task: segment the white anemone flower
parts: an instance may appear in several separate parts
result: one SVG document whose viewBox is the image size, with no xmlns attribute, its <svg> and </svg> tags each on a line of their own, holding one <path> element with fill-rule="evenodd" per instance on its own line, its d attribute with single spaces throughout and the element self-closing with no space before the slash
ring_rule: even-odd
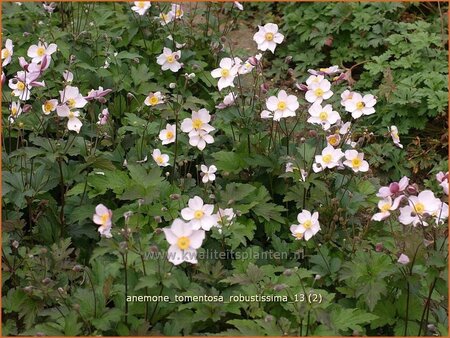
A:
<svg viewBox="0 0 450 338">
<path fill-rule="evenodd" d="M 22 111 L 22 107 L 20 106 L 20 102 L 12 102 L 10 108 L 10 114 L 9 119 L 10 123 L 14 123 L 17 118 L 21 115 Z"/>
<path fill-rule="evenodd" d="M 95 209 L 95 213 L 93 216 L 93 222 L 101 226 L 98 229 L 98 231 L 102 237 L 111 238 L 112 236 L 111 232 L 112 222 L 112 211 L 102 204 L 98 204 Z"/>
<path fill-rule="evenodd" d="M 57 114 L 60 117 L 66 117 L 68 118 L 67 125 L 68 130 L 71 130 L 76 132 L 79 133 L 82 126 L 82 123 L 79 118 L 80 114 L 79 111 L 72 111 L 68 106 L 64 105 L 56 106 Z"/>
<path fill-rule="evenodd" d="M 439 199 L 435 197 L 433 192 L 429 190 L 425 190 L 420 192 L 418 196 L 409 196 L 408 201 L 409 201 L 409 205 L 399 209 L 401 213 L 399 217 L 399 221 L 403 224 L 407 225 L 412 223 L 414 227 L 422 223 L 425 227 L 429 224 L 424 220 L 427 216 L 436 216 L 441 209 L 442 203 Z"/>
<path fill-rule="evenodd" d="M 66 69 L 63 73 L 63 79 L 67 82 L 69 83 L 72 82 L 74 77 L 73 73 L 67 70 Z"/>
<path fill-rule="evenodd" d="M 313 165 L 313 172 L 319 172 L 327 168 L 334 168 L 340 164 L 340 160 L 344 155 L 341 149 L 337 148 L 336 150 L 333 146 L 328 146 L 323 149 L 321 155 L 315 155 L 315 162 Z"/>
<path fill-rule="evenodd" d="M 148 106 L 153 106 L 164 103 L 164 95 L 160 92 L 158 91 L 154 93 L 149 93 L 144 102 L 145 105 Z"/>
<path fill-rule="evenodd" d="M 193 111 L 191 118 L 186 118 L 182 121 L 181 126 L 181 130 L 186 133 L 189 133 L 194 130 L 202 130 L 208 132 L 215 130 L 215 128 L 208 124 L 210 122 L 211 118 L 209 111 L 203 108 L 198 111 Z"/>
<path fill-rule="evenodd" d="M 345 90 L 342 94 L 341 92 L 341 102 L 340 102 L 342 106 L 345 106 L 346 102 L 352 99 L 352 98 L 355 93 L 349 90 Z"/>
<path fill-rule="evenodd" d="M 216 177 L 215 173 L 217 172 L 217 167 L 214 165 L 210 165 L 212 166 L 208 167 L 205 165 L 201 165 L 201 171 L 203 175 L 202 180 L 203 183 L 212 182 L 216 179 Z"/>
<path fill-rule="evenodd" d="M 157 165 L 161 167 L 165 167 L 170 165 L 169 162 L 169 156 L 166 154 L 162 154 L 160 150 L 158 149 L 154 149 L 152 153 L 152 156 Z"/>
<path fill-rule="evenodd" d="M 200 248 L 202 243 L 205 238 L 205 231 L 196 229 L 193 229 L 192 225 L 178 218 L 173 221 L 173 222 L 170 228 L 163 228 L 166 239 L 170 245 L 168 252 L 168 260 L 175 265 L 178 265 L 184 262 L 195 264 L 197 263 L 197 252 L 196 250 Z"/>
<path fill-rule="evenodd" d="M 375 113 L 375 109 L 374 106 L 377 102 L 374 96 L 370 94 L 362 96 L 361 94 L 357 93 L 353 93 L 352 98 L 345 101 L 344 105 L 346 110 L 351 113 L 354 119 L 361 117 L 363 115 L 370 115 Z"/>
<path fill-rule="evenodd" d="M 303 239 L 304 233 L 300 231 L 300 226 L 299 224 L 295 224 L 290 226 L 290 230 L 293 237 L 294 235 L 295 240 L 299 240 Z"/>
<path fill-rule="evenodd" d="M 63 91 L 59 91 L 60 95 L 60 99 L 61 103 L 66 104 L 69 109 L 78 108 L 82 108 L 87 104 L 87 100 L 81 95 L 78 88 L 76 87 L 70 86 L 66 86 L 64 90 Z"/>
<path fill-rule="evenodd" d="M 216 218 L 213 214 L 214 205 L 210 204 L 204 204 L 203 200 L 198 195 L 193 198 L 189 199 L 188 203 L 188 207 L 181 210 L 181 214 L 184 220 L 190 221 L 191 225 L 194 230 L 203 229 L 209 231 L 211 227 L 216 226 L 217 222 Z"/>
<path fill-rule="evenodd" d="M 320 124 L 324 130 L 328 130 L 331 126 L 333 124 L 340 120 L 340 116 L 338 112 L 334 111 L 330 103 L 323 107 L 320 103 L 316 102 L 309 108 L 308 112 L 312 116 L 308 118 L 307 122 L 314 124 Z"/>
<path fill-rule="evenodd" d="M 56 110 L 58 104 L 58 100 L 54 99 L 51 99 L 51 100 L 44 101 L 46 102 L 42 105 L 42 110 L 45 115 L 49 115 L 52 112 Z"/>
<path fill-rule="evenodd" d="M 399 134 L 398 133 L 398 128 L 394 125 L 389 128 L 389 131 L 392 138 L 393 142 L 397 147 L 402 148 L 403 148 L 403 146 L 400 142 Z"/>
<path fill-rule="evenodd" d="M 390 215 L 390 211 L 393 211 L 397 209 L 401 201 L 404 197 L 405 196 L 400 196 L 398 197 L 393 201 L 391 197 L 389 196 L 378 202 L 378 208 L 381 211 L 373 215 L 371 219 L 377 221 L 381 221 L 389 217 Z"/>
<path fill-rule="evenodd" d="M 237 99 L 238 95 L 232 92 L 231 92 L 225 96 L 222 102 L 217 105 L 216 106 L 217 109 L 224 109 L 231 106 L 235 104 L 235 100 Z"/>
<path fill-rule="evenodd" d="M 166 129 L 161 130 L 159 134 L 159 138 L 162 142 L 163 145 L 169 144 L 175 142 L 176 136 L 176 125 L 166 124 Z"/>
<path fill-rule="evenodd" d="M 28 80 L 24 81 L 22 81 L 18 78 L 14 78 L 9 80 L 8 85 L 12 90 L 12 96 L 16 96 L 17 97 L 21 100 L 26 101 L 30 99 L 31 93 L 31 88 L 32 88 Z M 20 71 L 16 74 L 22 73 L 25 74 L 29 74 L 28 73 Z"/>
<path fill-rule="evenodd" d="M 144 15 L 151 6 L 151 2 L 149 1 L 135 1 L 134 4 L 135 5 L 131 7 L 132 10 L 142 16 Z"/>
<path fill-rule="evenodd" d="M 261 118 L 264 119 L 268 119 L 273 118 L 273 113 L 271 111 L 267 110 L 263 110 L 260 115 Z"/>
<path fill-rule="evenodd" d="M 262 51 L 270 50 L 273 54 L 278 43 L 279 44 L 282 43 L 284 39 L 284 35 L 278 32 L 278 25 L 272 23 L 268 23 L 263 26 L 258 26 L 259 29 L 257 33 L 254 34 L 253 39 L 257 44 L 257 48 Z"/>
<path fill-rule="evenodd" d="M 229 226 L 230 225 L 232 225 L 233 221 L 236 216 L 233 209 L 231 208 L 227 208 L 225 209 L 219 208 L 217 213 L 215 214 L 217 223 L 217 227 L 221 228 L 221 226 L 225 224 Z"/>
<path fill-rule="evenodd" d="M 349 167 L 355 172 L 366 172 L 369 170 L 369 166 L 368 162 L 364 160 L 364 155 L 363 153 L 359 153 L 355 150 L 348 150 L 346 151 L 345 152 L 345 156 L 346 160 L 342 163 L 345 165 Z"/>
<path fill-rule="evenodd" d="M 321 229 L 318 220 L 319 215 L 317 211 L 312 214 L 307 210 L 303 210 L 302 212 L 298 214 L 297 219 L 299 223 L 298 227 L 294 230 L 299 233 L 303 233 L 303 237 L 307 242 L 311 238 Z"/>
<path fill-rule="evenodd" d="M 160 67 L 163 71 L 167 70 L 171 70 L 173 72 L 177 72 L 181 69 L 182 65 L 178 61 L 181 57 L 181 51 L 179 50 L 175 52 L 172 52 L 172 50 L 166 47 L 163 48 L 163 53 L 157 57 L 157 63 L 162 66 Z"/>
<path fill-rule="evenodd" d="M 436 173 L 436 178 L 443 190 L 446 195 L 450 194 L 449 193 L 449 182 L 448 178 L 449 172 L 445 173 L 441 171 L 437 175 Z"/>
<path fill-rule="evenodd" d="M 215 141 L 214 140 L 213 136 L 209 135 L 209 133 L 204 130 L 200 129 L 198 130 L 194 129 L 188 134 L 189 138 L 189 144 L 192 146 L 196 147 L 200 150 L 203 151 L 206 146 L 206 144 L 211 144 Z"/>
<path fill-rule="evenodd" d="M 305 95 L 305 99 L 310 103 L 316 102 L 321 104 L 323 100 L 329 99 L 333 94 L 331 90 L 331 83 L 326 79 L 319 75 L 308 85 L 308 89 Z"/>
<path fill-rule="evenodd" d="M 184 13 L 184 12 L 180 4 L 172 4 L 171 7 L 171 11 L 168 13 L 175 19 L 180 19 L 183 17 Z"/>
<path fill-rule="evenodd" d="M 11 39 L 7 39 L 5 43 L 5 48 L 2 49 L 1 52 L 2 66 L 3 68 L 11 62 L 11 58 L 13 54 L 13 50 L 14 46 Z"/>
<path fill-rule="evenodd" d="M 273 120 L 278 121 L 282 118 L 292 117 L 296 115 L 295 112 L 299 107 L 299 105 L 297 97 L 293 95 L 288 95 L 285 90 L 280 90 L 277 96 L 272 96 L 267 99 L 266 103 L 267 109 L 273 112 Z"/>
<path fill-rule="evenodd" d="M 159 19 L 161 26 L 165 26 L 166 25 L 174 20 L 174 18 L 170 12 L 166 14 L 161 12 L 158 17 L 155 18 L 158 19 Z"/>
<path fill-rule="evenodd" d="M 31 57 L 33 63 L 37 63 L 41 62 L 46 54 L 49 58 L 53 53 L 55 53 L 57 49 L 57 45 L 53 43 L 52 43 L 48 45 L 46 43 L 38 42 L 38 45 L 33 45 L 29 47 L 27 53 L 28 57 Z"/>
<path fill-rule="evenodd" d="M 219 64 L 219 68 L 214 69 L 211 73 L 212 78 L 219 78 L 218 83 L 218 87 L 219 91 L 227 87 L 234 87 L 234 80 L 237 74 L 238 69 L 235 64 L 235 61 L 230 58 L 223 58 Z"/>
</svg>

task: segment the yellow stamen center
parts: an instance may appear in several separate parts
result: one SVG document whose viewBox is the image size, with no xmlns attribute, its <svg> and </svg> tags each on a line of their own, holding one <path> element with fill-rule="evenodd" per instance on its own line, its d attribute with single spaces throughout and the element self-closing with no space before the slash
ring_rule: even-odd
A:
<svg viewBox="0 0 450 338">
<path fill-rule="evenodd" d="M 329 163 L 332 161 L 332 155 L 328 154 L 324 155 L 322 158 L 323 162 L 328 164 Z"/>
<path fill-rule="evenodd" d="M 2 59 L 5 59 L 10 56 L 10 54 L 9 50 L 5 48 L 5 49 L 2 50 Z"/>
<path fill-rule="evenodd" d="M 183 13 L 181 9 L 177 9 L 179 10 L 176 10 L 176 17 L 180 17 L 184 14 Z"/>
<path fill-rule="evenodd" d="M 362 163 L 362 162 L 359 158 L 355 158 L 351 160 L 352 164 L 352 167 L 359 167 Z"/>
<path fill-rule="evenodd" d="M 308 229 L 311 228 L 312 224 L 311 220 L 307 220 L 302 224 L 304 228 Z"/>
<path fill-rule="evenodd" d="M 204 213 L 202 210 L 198 210 L 194 212 L 194 218 L 197 219 L 201 219 L 203 217 Z"/>
<path fill-rule="evenodd" d="M 183 237 L 178 238 L 177 244 L 179 248 L 179 249 L 184 250 L 188 249 L 190 245 L 190 239 L 187 237 L 183 236 Z"/>
<path fill-rule="evenodd" d="M 336 146 L 339 142 L 338 137 L 337 138 L 334 134 L 333 136 L 329 137 L 328 141 L 332 146 Z"/>
<path fill-rule="evenodd" d="M 425 210 L 425 206 L 421 203 L 419 202 L 414 205 L 414 209 L 417 214 L 421 215 L 423 214 Z"/>
<path fill-rule="evenodd" d="M 285 102 L 284 101 L 280 101 L 279 103 L 278 101 L 277 107 L 279 110 L 283 110 L 286 109 L 287 106 Z"/>
<path fill-rule="evenodd" d="M 69 108 L 74 108 L 76 103 L 75 100 L 76 99 L 71 98 L 66 101 L 66 102 Z"/>
<path fill-rule="evenodd" d="M 230 73 L 231 72 L 227 69 L 221 69 L 221 77 L 228 77 Z"/>
<path fill-rule="evenodd" d="M 322 72 L 325 72 L 329 69 L 327 68 L 320 68 L 319 70 Z"/>
<path fill-rule="evenodd" d="M 16 86 L 18 90 L 23 91 L 25 88 L 25 84 L 23 82 L 19 81 Z"/>
<path fill-rule="evenodd" d="M 40 58 L 41 57 L 45 54 L 45 48 L 43 47 L 39 47 L 37 50 L 37 54 Z"/>
<path fill-rule="evenodd" d="M 11 114 L 12 116 L 16 116 L 18 110 L 16 109 L 18 108 L 13 107 L 11 110 Z"/>
<path fill-rule="evenodd" d="M 110 217 L 108 213 L 106 213 L 102 215 L 101 218 L 102 225 L 104 225 L 108 222 Z"/>
<path fill-rule="evenodd" d="M 202 120 L 197 118 L 198 119 L 194 119 L 192 123 L 193 127 L 196 129 L 202 128 L 200 127 L 203 125 L 203 121 Z"/>
<path fill-rule="evenodd" d="M 317 97 L 319 97 L 323 96 L 324 92 L 321 88 L 317 88 L 314 92 Z"/>
<path fill-rule="evenodd" d="M 365 104 L 364 103 L 360 101 L 360 103 L 359 101 L 356 105 L 356 108 L 360 110 L 361 109 L 365 107 Z"/>
<path fill-rule="evenodd" d="M 303 237 L 303 233 L 298 232 L 293 235 L 298 239 L 302 239 Z"/>
<path fill-rule="evenodd" d="M 389 203 L 385 203 L 387 204 L 383 204 L 380 209 L 382 212 L 386 212 L 390 210 L 391 206 Z"/>
<path fill-rule="evenodd" d="M 172 55 L 168 55 L 166 59 L 168 63 L 173 63 L 175 60 L 174 56 Z"/>
<path fill-rule="evenodd" d="M 274 37 L 273 33 L 266 33 L 265 36 L 265 40 L 270 41 L 272 41 Z"/>
<path fill-rule="evenodd" d="M 319 116 L 319 117 L 321 121 L 326 121 L 328 118 L 328 113 L 324 111 L 320 113 Z"/>
<path fill-rule="evenodd" d="M 139 1 L 138 3 L 137 1 L 137 7 L 141 8 L 141 9 L 145 7 L 145 3 L 143 1 Z"/>
<path fill-rule="evenodd" d="M 155 159 L 158 164 L 163 164 L 164 162 L 164 160 L 162 156 L 157 156 L 156 159 Z"/>
<path fill-rule="evenodd" d="M 173 138 L 174 135 L 172 131 L 167 131 L 166 134 L 166 139 L 170 139 Z"/>
<path fill-rule="evenodd" d="M 159 98 L 157 96 L 153 96 L 149 99 L 149 103 L 152 105 L 155 105 L 159 103 Z"/>
<path fill-rule="evenodd" d="M 75 115 L 71 110 L 68 115 L 69 120 L 70 119 L 72 119 L 76 116 Z"/>
<path fill-rule="evenodd" d="M 45 112 L 50 112 L 53 108 L 53 107 L 52 103 L 47 101 L 44 105 L 44 108 Z"/>
</svg>

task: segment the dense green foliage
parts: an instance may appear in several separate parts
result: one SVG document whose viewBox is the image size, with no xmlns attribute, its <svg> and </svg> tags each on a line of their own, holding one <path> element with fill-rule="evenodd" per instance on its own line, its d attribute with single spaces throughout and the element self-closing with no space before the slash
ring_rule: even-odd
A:
<svg viewBox="0 0 450 338">
<path fill-rule="evenodd" d="M 447 35 L 442 8 L 431 5 L 385 3 L 245 4 L 243 13 L 229 4 L 184 4 L 184 18 L 163 26 L 154 18 L 170 9 L 170 3 L 153 3 L 145 17 L 132 12 L 128 3 L 58 3 L 52 15 L 44 11 L 40 3 L 7 4 L 3 5 L 3 38 L 14 41 L 14 60 L 4 68 L 7 81 L 2 88 L 3 137 L 2 148 L 2 289 L 3 335 L 209 335 L 448 335 L 447 229 L 443 223 L 416 226 L 400 224 L 395 215 L 378 223 L 370 219 L 377 211 L 377 189 L 408 174 L 419 190 L 430 189 L 443 201 L 447 199 L 434 176 L 438 171 L 447 171 L 446 142 L 439 139 L 445 128 L 429 134 L 426 124 L 441 121 L 447 110 Z M 307 70 L 336 64 L 346 68 L 352 79 L 332 86 L 335 95 L 328 101 L 338 110 L 341 94 L 346 88 L 377 96 L 376 113 L 353 121 L 352 137 L 372 169 L 363 173 L 348 169 L 313 172 L 312 165 L 325 146 L 328 133 L 319 126 L 307 122 L 309 104 L 295 85 L 308 79 Z M 195 195 L 217 208 L 233 208 L 236 215 L 232 225 L 211 228 L 197 253 L 220 252 L 230 255 L 198 260 L 198 264 L 172 265 L 164 255 L 170 247 L 162 230 L 170 226 Z M 237 104 L 221 110 L 215 108 L 229 90 L 219 91 L 211 72 L 225 56 L 245 59 L 257 53 L 252 36 L 266 22 L 277 22 L 286 39 L 273 54 L 265 51 L 261 68 L 241 77 L 236 85 Z M 22 68 L 16 60 L 40 39 L 58 46 L 48 70 L 44 71 L 45 87 L 33 87 L 28 110 L 11 122 L 9 105 L 15 101 L 7 82 Z M 90 101 L 81 111 L 82 128 L 79 133 L 67 129 L 65 118 L 42 114 L 42 106 L 47 99 L 56 98 L 67 83 L 61 74 L 68 69 L 75 75 L 72 84 L 84 95 L 100 86 L 113 91 L 102 101 Z M 188 134 L 178 131 L 175 144 L 162 145 L 158 135 L 168 122 L 177 125 L 203 107 L 213 114 L 214 141 L 202 151 L 190 145 Z M 281 88 L 296 96 L 301 104 L 296 116 L 276 122 L 259 118 L 267 99 Z M 309 241 L 294 239 L 289 229 L 303 209 L 318 212 L 321 230 Z M 174 302 L 127 302 L 127 296 L 222 296 L 226 301 Z M 100 203 L 112 210 L 112 238 L 100 237 L 92 216 Z M 156 60 L 164 48 L 182 49 L 180 72 L 162 71 Z M 386 129 L 392 124 L 398 125 L 401 138 L 408 131 L 403 150 L 393 146 Z M 217 166 L 216 181 L 202 184 L 200 165 Z M 148 93 L 159 91 L 166 97 L 163 104 L 152 106 L 143 104 Z M 151 154 L 157 148 L 170 157 L 169 166 L 158 166 Z M 245 296 L 287 296 L 287 301 L 251 301 Z M 110 113 L 108 124 L 98 124 L 98 116 L 106 107 Z M 398 262 L 401 253 L 411 260 L 405 265 Z M 242 295 L 244 300 L 227 302 L 230 297 Z M 343 121 L 352 117 L 339 107 Z M 296 169 L 286 172 L 286 163 L 293 163 Z M 304 168 L 309 175 L 303 177 L 299 168 Z M 235 29 L 247 27 L 247 35 Z M 428 162 L 419 149 L 431 157 Z M 342 140 L 343 150 L 351 148 Z"/>
</svg>

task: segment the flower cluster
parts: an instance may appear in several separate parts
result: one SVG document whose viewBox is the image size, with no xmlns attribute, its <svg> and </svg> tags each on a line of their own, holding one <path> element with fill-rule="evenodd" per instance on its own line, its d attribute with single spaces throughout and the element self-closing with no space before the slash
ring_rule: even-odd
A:
<svg viewBox="0 0 450 338">
<path fill-rule="evenodd" d="M 202 151 L 206 146 L 206 144 L 210 144 L 214 142 L 214 138 L 208 133 L 216 129 L 209 124 L 211 117 L 209 111 L 204 108 L 197 111 L 193 111 L 191 118 L 186 118 L 182 121 L 181 126 L 181 130 L 186 133 L 188 133 L 189 139 L 189 144 L 197 148 Z"/>
<path fill-rule="evenodd" d="M 46 70 L 50 67 L 52 56 L 57 50 L 57 45 L 53 43 L 49 44 L 45 42 L 40 41 L 35 45 L 31 45 L 27 51 L 27 56 L 32 60 L 28 63 L 24 57 L 18 57 L 19 64 L 22 70 L 18 71 L 14 77 L 10 79 L 8 83 L 9 87 L 12 91 L 12 96 L 18 98 L 19 102 L 11 102 L 9 121 L 13 124 L 24 110 L 21 105 L 21 101 L 26 101 L 30 100 L 33 87 L 45 87 L 45 82 L 40 80 Z M 56 110 L 58 117 L 67 118 L 67 129 L 79 133 L 83 124 L 80 119 L 80 109 L 84 108 L 89 101 L 98 100 L 101 104 L 106 102 L 105 96 L 111 92 L 111 89 L 104 89 L 100 86 L 97 90 L 92 89 L 87 96 L 83 96 L 78 88 L 70 85 L 73 80 L 73 74 L 69 70 L 65 70 L 62 75 L 64 80 L 65 86 L 59 93 L 60 95 L 59 99 L 52 98 L 45 100 L 42 104 L 42 111 L 44 115 L 49 115 Z M 2 65 L 6 66 L 12 61 L 13 49 L 14 45 L 10 39 L 7 39 L 2 54 Z M 107 108 L 99 116 L 98 125 L 106 124 L 109 114 Z M 5 78 L 4 73 L 1 78 Z"/>
<path fill-rule="evenodd" d="M 425 190 L 419 193 L 414 185 L 411 185 L 409 179 L 405 176 L 398 182 L 394 182 L 387 186 L 381 187 L 377 195 L 381 198 L 378 204 L 379 212 L 372 216 L 372 220 L 379 221 L 386 219 L 390 216 L 392 211 L 399 209 L 400 213 L 397 220 L 406 226 L 411 224 L 415 227 L 419 225 L 426 226 L 431 222 L 437 225 L 442 224 L 448 217 L 448 204 L 435 197 L 434 193 L 430 190 Z M 399 207 L 402 202 L 406 205 Z"/>
<path fill-rule="evenodd" d="M 223 224 L 230 224 L 235 216 L 233 209 L 219 209 L 214 215 L 214 206 L 211 204 L 204 204 L 204 201 L 198 195 L 188 200 L 188 206 L 180 211 L 182 219 L 176 217 L 171 226 L 163 229 L 166 239 L 170 245 L 168 252 L 168 260 L 175 265 L 179 265 L 183 262 L 188 262 L 193 264 L 197 264 L 196 251 L 201 245 L 205 237 L 205 232 L 211 230 L 212 226 L 220 228 Z"/>
<path fill-rule="evenodd" d="M 318 220 L 319 216 L 318 212 L 311 213 L 311 212 L 307 210 L 303 210 L 302 212 L 298 214 L 297 219 L 300 224 L 293 224 L 290 228 L 292 234 L 297 240 L 304 239 L 307 241 L 310 239 L 321 229 Z"/>
</svg>

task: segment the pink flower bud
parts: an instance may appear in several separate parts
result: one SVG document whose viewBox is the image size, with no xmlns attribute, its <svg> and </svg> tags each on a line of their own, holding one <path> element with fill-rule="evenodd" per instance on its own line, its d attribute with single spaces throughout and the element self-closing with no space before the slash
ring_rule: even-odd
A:
<svg viewBox="0 0 450 338">
<path fill-rule="evenodd" d="M 407 194 L 413 195 L 417 195 L 419 190 L 417 184 L 413 183 L 415 184 L 408 185 L 408 188 L 407 186 L 406 191 L 409 193 Z"/>
<path fill-rule="evenodd" d="M 308 86 L 304 84 L 301 84 L 297 83 L 296 86 L 298 89 L 305 92 L 308 91 Z"/>
<path fill-rule="evenodd" d="M 262 93 L 266 94 L 270 88 L 268 83 L 264 83 L 262 84 L 261 84 L 260 88 Z"/>
</svg>

